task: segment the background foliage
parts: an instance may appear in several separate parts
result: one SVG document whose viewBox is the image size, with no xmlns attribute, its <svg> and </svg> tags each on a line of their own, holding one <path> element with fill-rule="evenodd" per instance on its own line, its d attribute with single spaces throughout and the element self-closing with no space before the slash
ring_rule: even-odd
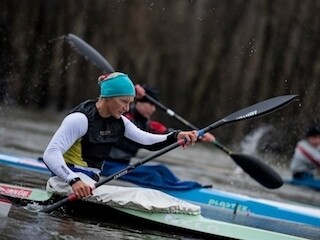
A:
<svg viewBox="0 0 320 240">
<path fill-rule="evenodd" d="M 320 63 L 319 59 L 320 21 L 320 1 L 312 0 L 227 0 L 205 0 L 199 1 L 173 0 L 95 0 L 64 1 L 50 0 L 6 0 L 1 3 L 0 28 L 0 102 L 43 110 L 49 108 L 60 111 L 65 110 L 88 98 L 96 98 L 98 89 L 96 80 L 102 71 L 87 61 L 64 41 L 64 36 L 69 33 L 74 33 L 86 41 L 106 57 L 116 70 L 128 73 L 136 83 L 147 83 L 160 89 L 162 102 L 193 123 L 203 126 L 221 118 L 236 110 L 277 95 L 296 93 L 300 95 L 301 100 L 269 116 L 224 127 L 214 132 L 220 139 L 230 142 L 241 139 L 244 135 L 262 125 L 271 124 L 276 130 L 261 149 L 266 150 L 266 146 L 281 152 L 290 149 L 303 132 L 309 121 L 318 117 L 319 111 Z M 162 113 L 157 113 L 162 121 L 175 127 L 183 127 Z"/>
</svg>

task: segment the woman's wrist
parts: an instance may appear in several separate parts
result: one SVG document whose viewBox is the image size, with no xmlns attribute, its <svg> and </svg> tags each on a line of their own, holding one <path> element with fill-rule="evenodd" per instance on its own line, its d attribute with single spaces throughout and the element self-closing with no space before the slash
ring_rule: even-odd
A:
<svg viewBox="0 0 320 240">
<path fill-rule="evenodd" d="M 182 130 L 176 130 L 175 129 L 174 134 L 175 139 L 178 139 L 178 136 L 181 131 L 182 133 Z"/>
<path fill-rule="evenodd" d="M 74 178 L 69 181 L 69 185 L 71 186 L 77 182 L 82 180 L 78 177 L 77 177 L 75 178 Z"/>
</svg>

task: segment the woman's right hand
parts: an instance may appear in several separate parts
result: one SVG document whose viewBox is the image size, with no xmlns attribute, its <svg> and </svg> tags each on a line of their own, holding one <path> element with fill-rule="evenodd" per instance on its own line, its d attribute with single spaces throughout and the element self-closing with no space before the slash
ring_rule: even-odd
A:
<svg viewBox="0 0 320 240">
<path fill-rule="evenodd" d="M 72 185 L 72 189 L 74 193 L 77 197 L 78 198 L 84 198 L 92 195 L 92 188 L 88 185 L 82 181 L 81 180 L 76 182 Z"/>
<path fill-rule="evenodd" d="M 197 135 L 198 135 L 197 131 L 193 130 L 194 131 L 183 131 L 179 132 L 177 136 L 177 140 L 181 140 L 183 139 L 185 141 L 182 146 L 185 148 L 187 146 L 191 144 L 193 145 L 197 140 Z"/>
</svg>

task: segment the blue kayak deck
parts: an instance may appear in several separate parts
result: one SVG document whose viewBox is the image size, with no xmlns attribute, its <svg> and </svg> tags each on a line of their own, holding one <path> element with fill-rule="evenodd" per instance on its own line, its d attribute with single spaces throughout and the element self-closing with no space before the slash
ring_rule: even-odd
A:
<svg viewBox="0 0 320 240">
<path fill-rule="evenodd" d="M 311 180 L 305 179 L 288 179 L 284 181 L 287 185 L 288 184 L 294 185 L 302 187 L 310 188 L 316 191 L 319 191 L 320 193 L 320 179 L 309 181 Z"/>
<path fill-rule="evenodd" d="M 209 189 L 203 188 L 201 189 L 196 189 L 185 191 L 172 191 L 174 190 L 163 191 L 171 195 L 186 200 L 198 203 L 214 206 L 228 210 L 234 214 L 257 215 L 294 222 L 320 227 L 320 208 L 308 207 L 290 204 L 284 204 L 252 198 L 246 196 L 228 193 L 210 188 Z"/>
</svg>

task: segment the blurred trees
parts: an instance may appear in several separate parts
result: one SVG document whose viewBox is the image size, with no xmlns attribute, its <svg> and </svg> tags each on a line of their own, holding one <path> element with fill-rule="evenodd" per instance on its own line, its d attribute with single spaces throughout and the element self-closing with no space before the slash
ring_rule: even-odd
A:
<svg viewBox="0 0 320 240">
<path fill-rule="evenodd" d="M 269 123 L 282 128 L 282 134 L 278 138 L 283 140 L 291 136 L 297 138 L 309 120 L 319 116 L 319 102 L 317 96 L 320 89 L 320 62 L 319 58 L 320 22 L 320 2 L 315 0 L 262 0 L 258 1 L 242 0 L 227 1 L 217 0 L 188 1 L 184 0 L 115 0 L 97 1 L 83 0 L 79 1 L 35 0 L 6 0 L 1 3 L 0 28 L 0 101 L 10 104 L 14 104 L 41 109 L 51 107 L 61 110 L 67 109 L 85 99 L 97 97 L 98 89 L 96 79 L 102 71 L 87 61 L 64 41 L 63 36 L 69 33 L 74 33 L 90 44 L 109 60 L 116 70 L 127 72 L 136 83 L 147 83 L 160 89 L 162 102 L 190 121 L 200 126 L 204 126 L 237 110 L 262 100 L 278 95 L 296 93 L 300 94 L 300 103 L 293 104 L 280 111 L 258 120 L 251 120 L 219 129 L 215 133 L 225 140 L 235 140 L 260 124 Z M 179 126 L 162 113 L 157 113 L 165 122 Z"/>
</svg>

